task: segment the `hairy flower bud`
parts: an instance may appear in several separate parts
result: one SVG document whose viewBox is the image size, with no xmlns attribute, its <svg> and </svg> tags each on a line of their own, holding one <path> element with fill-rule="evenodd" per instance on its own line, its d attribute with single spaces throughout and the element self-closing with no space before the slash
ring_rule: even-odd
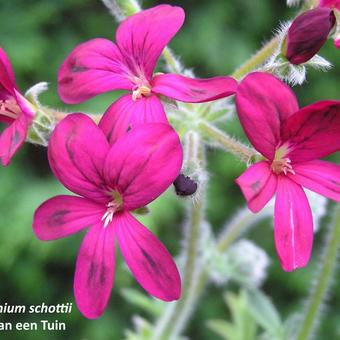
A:
<svg viewBox="0 0 340 340">
<path fill-rule="evenodd" d="M 182 196 L 188 196 L 192 195 L 196 192 L 197 188 L 197 183 L 194 181 L 189 177 L 182 174 L 181 174 L 175 179 L 174 184 L 175 190 L 177 195 Z"/>
<path fill-rule="evenodd" d="M 289 29 L 284 45 L 284 49 L 283 53 L 288 60 L 293 64 L 300 64 L 305 62 L 312 58 L 321 48 L 326 41 L 331 31 L 335 24 L 335 17 L 333 11 L 328 8 L 317 8 L 305 12 L 295 19 Z"/>
</svg>

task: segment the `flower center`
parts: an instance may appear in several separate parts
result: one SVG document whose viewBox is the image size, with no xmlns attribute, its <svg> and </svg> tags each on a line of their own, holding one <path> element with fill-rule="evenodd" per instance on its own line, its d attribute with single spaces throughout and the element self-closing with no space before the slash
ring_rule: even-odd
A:
<svg viewBox="0 0 340 340">
<path fill-rule="evenodd" d="M 288 158 L 283 158 L 281 159 L 274 159 L 271 165 L 271 168 L 274 173 L 278 175 L 282 173 L 283 173 L 286 175 L 288 174 L 286 173 L 291 173 L 295 176 L 295 172 L 291 164 L 291 160 Z"/>
<path fill-rule="evenodd" d="M 17 119 L 21 112 L 21 110 L 16 101 L 13 97 L 11 97 L 9 98 L 4 100 L 0 100 L 0 115 L 13 119 Z"/>
<path fill-rule="evenodd" d="M 133 101 L 137 101 L 135 100 L 142 98 L 143 96 L 147 97 L 151 95 L 151 88 L 149 86 L 144 85 L 137 87 L 132 93 L 132 97 Z"/>
<path fill-rule="evenodd" d="M 122 196 L 116 191 L 111 191 L 110 194 L 111 195 L 113 199 L 106 205 L 107 209 L 101 220 L 104 221 L 104 227 L 105 229 L 108 225 L 108 224 L 112 222 L 114 214 L 119 211 L 122 210 L 123 203 Z"/>
</svg>

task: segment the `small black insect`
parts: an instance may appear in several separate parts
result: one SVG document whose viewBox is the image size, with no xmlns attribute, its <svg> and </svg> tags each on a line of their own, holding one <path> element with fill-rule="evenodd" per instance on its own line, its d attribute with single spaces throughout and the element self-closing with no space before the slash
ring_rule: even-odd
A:
<svg viewBox="0 0 340 340">
<path fill-rule="evenodd" d="M 197 188 L 197 183 L 194 181 L 189 177 L 182 174 L 180 174 L 173 183 L 175 188 L 176 194 L 180 196 L 188 196 L 192 195 L 196 192 Z"/>
</svg>

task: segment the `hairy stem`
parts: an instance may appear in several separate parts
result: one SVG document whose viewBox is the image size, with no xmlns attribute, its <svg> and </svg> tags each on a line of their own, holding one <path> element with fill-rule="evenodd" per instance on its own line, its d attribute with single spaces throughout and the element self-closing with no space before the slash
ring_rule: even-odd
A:
<svg viewBox="0 0 340 340">
<path fill-rule="evenodd" d="M 274 36 L 271 40 L 266 43 L 261 49 L 242 65 L 237 69 L 234 72 L 231 76 L 238 80 L 242 78 L 250 72 L 254 70 L 263 64 L 266 59 L 270 57 L 277 48 L 279 43 L 279 38 L 278 36 Z"/>
<path fill-rule="evenodd" d="M 192 304 L 191 301 L 193 297 L 192 288 L 196 281 L 199 266 L 200 262 L 199 249 L 201 241 L 202 233 L 201 229 L 204 218 L 204 209 L 206 190 L 205 183 L 200 183 L 200 193 L 197 200 L 188 202 L 188 218 L 186 226 L 186 232 L 183 251 L 184 268 L 182 274 L 182 292 L 181 299 L 177 302 L 168 306 L 163 314 L 156 323 L 154 334 L 154 339 L 160 339 L 164 340 L 171 339 L 177 339 L 186 324 L 187 317 L 190 313 Z M 204 152 L 202 142 L 197 143 L 196 135 L 193 139 L 189 134 L 185 144 L 187 151 L 186 153 L 189 157 L 186 163 L 199 164 L 204 168 Z M 197 157 L 199 159 L 189 159 Z"/>
<path fill-rule="evenodd" d="M 199 129 L 203 136 L 205 136 L 208 142 L 214 145 L 221 147 L 227 151 L 231 153 L 241 160 L 246 163 L 250 163 L 257 154 L 257 152 L 253 149 L 248 147 L 237 141 L 231 137 L 214 126 L 202 121 L 199 124 Z"/>
<path fill-rule="evenodd" d="M 336 210 L 334 225 L 333 228 L 328 235 L 328 238 L 322 255 L 320 261 L 322 265 L 318 274 L 316 284 L 312 290 L 310 296 L 310 298 L 306 307 L 306 312 L 299 331 L 298 333 L 297 340 L 305 340 L 310 339 L 318 318 L 319 313 L 328 290 L 331 284 L 334 271 L 336 264 L 336 260 L 340 252 L 340 208 L 339 204 Z"/>
</svg>

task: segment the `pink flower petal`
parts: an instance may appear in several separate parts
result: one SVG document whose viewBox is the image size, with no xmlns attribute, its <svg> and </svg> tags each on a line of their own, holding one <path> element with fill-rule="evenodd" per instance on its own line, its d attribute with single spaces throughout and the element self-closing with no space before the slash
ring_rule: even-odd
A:
<svg viewBox="0 0 340 340">
<path fill-rule="evenodd" d="M 35 115 L 35 110 L 33 105 L 20 93 L 15 89 L 14 88 L 14 93 L 17 103 L 20 108 L 22 113 L 26 116 L 26 119 L 29 124 L 32 122 Z"/>
<path fill-rule="evenodd" d="M 0 49 L 0 90 L 2 86 L 3 88 L 6 92 L 7 92 L 12 95 L 14 95 L 14 89 L 17 88 L 15 77 L 11 64 L 5 52 L 1 47 Z M 3 99 L 1 95 L 0 100 Z"/>
<path fill-rule="evenodd" d="M 270 164 L 265 161 L 261 161 L 249 167 L 241 176 L 236 179 L 236 183 L 240 186 L 241 190 L 247 201 L 248 206 L 251 211 L 255 213 L 261 210 L 268 202 L 273 196 L 275 192 L 277 184 L 277 177 L 270 169 Z"/>
<path fill-rule="evenodd" d="M 106 307 L 111 294 L 114 278 L 115 263 L 114 244 L 114 236 L 112 224 L 104 228 L 102 223 L 92 227 L 86 235 L 82 243 L 77 259 L 74 283 L 74 292 L 77 305 L 82 314 L 89 319 L 97 318 L 102 315 Z"/>
<path fill-rule="evenodd" d="M 340 166 L 326 161 L 318 160 L 311 161 L 302 163 L 294 164 L 295 175 L 289 174 L 288 173 L 289 177 L 297 183 L 306 188 L 338 202 L 340 201 Z"/>
<path fill-rule="evenodd" d="M 244 78 L 237 90 L 236 101 L 238 116 L 248 138 L 255 148 L 267 158 L 271 160 L 274 158 L 275 150 L 280 141 L 280 131 L 282 122 L 298 110 L 298 104 L 295 95 L 288 86 L 270 74 L 264 73 L 256 72 L 250 74 Z"/>
<path fill-rule="evenodd" d="M 142 11 L 128 18 L 120 24 L 116 33 L 116 40 L 124 58 L 125 62 L 129 67 L 130 71 L 137 77 L 146 77 L 147 80 L 151 80 L 153 71 L 160 55 L 165 47 L 181 27 L 184 21 L 185 14 L 182 8 L 168 5 L 161 5 Z"/>
<path fill-rule="evenodd" d="M 334 40 L 334 44 L 337 49 L 340 49 L 340 38 L 338 38 Z"/>
<path fill-rule="evenodd" d="M 59 95 L 64 102 L 70 104 L 74 104 L 79 103 L 99 94 L 109 91 L 119 89 L 131 90 L 133 85 L 129 79 L 130 73 L 120 52 L 118 47 L 109 40 L 99 38 L 88 41 L 77 46 L 68 56 L 60 68 L 58 75 L 58 91 Z"/>
<path fill-rule="evenodd" d="M 163 74 L 155 77 L 152 82 L 152 92 L 163 95 L 183 102 L 196 103 L 205 102 L 214 100 L 232 95 L 236 92 L 237 84 L 236 80 L 230 77 L 216 77 L 204 79 L 195 79 L 176 74 Z"/>
<path fill-rule="evenodd" d="M 182 149 L 179 138 L 174 130 L 168 124 L 152 123 L 148 123 L 137 127 L 122 137 L 112 146 L 107 158 L 105 165 L 104 175 L 107 183 L 112 189 L 116 189 L 123 195 L 124 208 L 127 210 L 133 210 L 146 205 L 155 199 L 171 185 L 178 175 L 182 164 Z"/>
<path fill-rule="evenodd" d="M 43 203 L 35 212 L 33 222 L 33 231 L 40 240 L 52 240 L 68 236 L 85 228 L 89 228 L 100 221 L 106 210 L 104 205 L 100 205 L 80 197 L 61 195 L 52 198 Z"/>
<path fill-rule="evenodd" d="M 291 271 L 307 265 L 311 255 L 313 240 L 313 223 L 311 210 L 306 196 L 301 186 L 292 181 L 288 178 L 284 176 L 278 176 L 278 181 L 275 206 L 274 219 L 274 231 L 276 248 L 282 267 L 285 271 Z"/>
<path fill-rule="evenodd" d="M 335 8 L 339 10 L 340 10 L 340 0 L 320 0 L 319 7 L 322 7 Z"/>
<path fill-rule="evenodd" d="M 340 101 L 321 101 L 305 107 L 293 115 L 284 122 L 282 130 L 282 140 L 289 142 L 291 152 L 287 155 L 293 163 L 299 162 L 303 162 L 320 158 L 340 150 Z"/>
<path fill-rule="evenodd" d="M 117 215 L 114 220 L 115 226 L 115 230 L 119 246 L 123 256 L 129 268 L 138 282 L 147 292 L 155 297 L 165 301 L 171 301 L 179 299 L 181 292 L 181 283 L 180 276 L 175 263 L 170 254 L 162 243 L 147 229 L 132 216 L 128 213 Z"/>
<path fill-rule="evenodd" d="M 109 149 L 109 145 L 103 133 L 90 118 L 83 114 L 71 114 L 66 117 L 55 129 L 51 137 L 48 150 L 49 162 L 52 170 L 54 174 L 64 186 L 75 193 L 95 201 L 104 202 L 108 200 L 106 195 L 102 173 L 104 162 Z"/>
<path fill-rule="evenodd" d="M 9 165 L 11 159 L 25 141 L 27 136 L 28 124 L 26 116 L 22 113 L 18 118 L 11 123 L 0 135 L 0 160 L 3 166 Z"/>
<path fill-rule="evenodd" d="M 133 102 L 131 94 L 127 94 L 120 98 L 109 107 L 103 116 L 98 126 L 101 128 L 111 144 L 113 144 L 117 139 L 123 135 L 130 129 L 142 124 L 155 122 L 156 123 L 168 123 L 163 106 L 159 99 L 154 95 L 147 97 L 143 97 Z"/>
</svg>

